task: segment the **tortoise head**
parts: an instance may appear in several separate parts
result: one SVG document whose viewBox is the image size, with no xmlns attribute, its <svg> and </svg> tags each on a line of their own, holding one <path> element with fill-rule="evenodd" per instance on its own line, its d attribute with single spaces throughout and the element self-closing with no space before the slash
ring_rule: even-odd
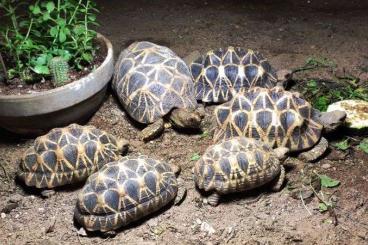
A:
<svg viewBox="0 0 368 245">
<path fill-rule="evenodd" d="M 119 152 L 122 153 L 126 152 L 128 148 L 129 144 L 129 142 L 127 140 L 123 139 L 117 139 L 117 147 Z"/>
<path fill-rule="evenodd" d="M 338 127 L 344 123 L 346 117 L 346 113 L 343 111 L 338 110 L 334 110 L 334 111 L 327 112 L 323 112 L 318 114 L 319 121 L 321 122 L 324 127 L 324 130 L 328 133 L 335 130 Z"/>
<path fill-rule="evenodd" d="M 181 108 L 182 109 L 174 109 L 170 114 L 169 118 L 172 123 L 175 127 L 182 128 L 200 128 L 202 119 L 203 117 L 200 112 L 194 110 L 190 110 Z"/>
</svg>

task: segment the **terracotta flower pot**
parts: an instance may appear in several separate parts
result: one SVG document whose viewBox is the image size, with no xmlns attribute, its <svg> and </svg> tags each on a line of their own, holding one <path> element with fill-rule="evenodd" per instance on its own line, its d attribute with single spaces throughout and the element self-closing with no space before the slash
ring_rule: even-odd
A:
<svg viewBox="0 0 368 245">
<path fill-rule="evenodd" d="M 32 94 L 18 95 L 0 95 L 0 127 L 4 128 L 14 133 L 38 135 L 42 134 L 53 128 L 65 126 L 71 123 L 78 122 L 80 123 L 88 119 L 99 107 L 103 101 L 107 86 L 113 74 L 114 67 L 113 64 L 113 50 L 111 42 L 101 34 L 97 34 L 97 38 L 105 44 L 107 48 L 107 54 L 103 62 L 98 68 L 81 79 L 60 87 L 46 91 Z"/>
</svg>

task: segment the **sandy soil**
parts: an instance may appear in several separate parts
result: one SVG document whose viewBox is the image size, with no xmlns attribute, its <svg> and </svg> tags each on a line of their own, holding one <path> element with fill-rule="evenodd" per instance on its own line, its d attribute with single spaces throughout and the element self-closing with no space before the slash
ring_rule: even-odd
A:
<svg viewBox="0 0 368 245">
<path fill-rule="evenodd" d="M 79 235 L 72 219 L 76 196 L 81 185 L 64 188 L 48 199 L 43 199 L 35 192 L 14 181 L 19 157 L 31 144 L 33 140 L 15 138 L 2 132 L 0 138 L 0 176 L 0 209 L 2 213 L 0 220 L 0 244 L 88 244 L 92 243 L 125 244 L 292 244 L 368 244 L 368 157 L 355 146 L 345 153 L 332 149 L 317 163 L 288 168 L 287 174 L 288 182 L 281 192 L 273 193 L 265 189 L 255 191 L 249 194 L 231 196 L 216 208 L 203 204 L 191 178 L 191 168 L 195 162 L 190 160 L 194 153 L 202 154 L 211 143 L 211 139 L 197 134 L 183 134 L 168 128 L 162 137 L 144 145 L 136 135 L 142 129 L 130 121 L 113 96 L 109 95 L 103 105 L 88 123 L 130 140 L 130 155 L 138 152 L 172 163 L 180 164 L 188 194 L 181 206 L 172 206 L 120 231 L 113 237 L 107 237 L 96 234 L 86 237 Z M 275 68 L 294 68 L 302 65 L 309 56 L 321 56 L 331 59 L 338 65 L 338 72 L 345 72 L 362 78 L 367 77 L 368 59 L 367 49 L 368 45 L 368 4 L 363 1 L 291 1 L 193 1 L 99 1 L 101 12 L 98 19 L 101 24 L 98 30 L 112 40 L 117 54 L 134 40 L 147 40 L 168 46 L 182 57 L 195 50 L 204 52 L 211 48 L 233 45 L 259 50 L 267 57 Z M 319 200 L 315 197 L 303 201 L 291 197 L 290 183 L 300 183 L 302 173 L 309 173 L 313 170 L 342 181 L 339 187 L 322 191 L 337 204 L 331 212 L 319 213 L 318 208 Z M 332 78 L 327 70 L 298 74 L 298 79 L 310 77 Z M 206 110 L 206 120 L 210 120 L 212 106 Z M 253 200 L 264 193 L 257 202 Z"/>
</svg>

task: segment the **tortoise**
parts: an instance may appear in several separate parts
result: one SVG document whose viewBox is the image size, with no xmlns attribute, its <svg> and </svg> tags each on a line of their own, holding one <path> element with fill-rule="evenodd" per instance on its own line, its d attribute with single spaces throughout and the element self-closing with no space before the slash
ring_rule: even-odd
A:
<svg viewBox="0 0 368 245">
<path fill-rule="evenodd" d="M 180 182 L 177 181 L 176 175 L 180 171 L 180 167 L 174 165 L 170 165 L 162 161 L 156 160 L 144 155 L 138 156 L 126 156 L 117 161 L 107 164 L 99 171 L 91 175 L 88 179 L 85 185 L 79 194 L 74 214 L 76 221 L 89 231 L 111 232 L 142 218 L 160 209 L 174 200 L 175 204 L 181 200 L 186 190 L 180 186 Z"/>
<path fill-rule="evenodd" d="M 33 145 L 26 150 L 21 160 L 18 176 L 28 186 L 44 189 L 41 194 L 47 197 L 54 193 L 52 188 L 83 181 L 92 173 L 99 169 L 104 165 L 109 162 L 117 160 L 122 152 L 126 149 L 128 144 L 126 140 L 117 138 L 108 133 L 91 126 L 81 126 L 77 124 L 72 124 L 63 128 L 54 128 L 46 134 L 35 139 Z"/>
<path fill-rule="evenodd" d="M 310 103 L 303 99 L 298 92 L 294 92 L 286 91 L 278 86 L 270 89 L 257 87 L 239 92 L 232 100 L 215 108 L 214 115 L 216 123 L 214 134 L 214 142 L 237 136 L 242 136 L 259 139 L 273 147 L 287 147 L 290 152 L 304 152 L 299 154 L 300 158 L 306 161 L 313 161 L 323 154 L 328 147 L 328 143 L 326 139 L 322 137 L 323 131 L 330 132 L 334 130 L 343 123 L 347 113 L 341 111 L 321 112 L 313 108 Z"/>
<path fill-rule="evenodd" d="M 142 131 L 141 138 L 146 141 L 150 140 L 159 135 L 164 129 L 164 118 L 171 122 L 176 128 L 199 128 L 202 116 L 200 112 L 196 111 L 198 105 L 194 95 L 194 85 L 188 67 L 183 60 L 176 55 L 173 51 L 166 47 L 149 42 L 144 41 L 133 43 L 126 49 L 121 52 L 115 67 L 115 72 L 113 80 L 113 87 L 121 103 L 129 115 L 135 120 L 141 123 L 150 125 Z"/>
<path fill-rule="evenodd" d="M 272 190 L 276 191 L 280 190 L 285 178 L 285 172 L 284 168 L 280 163 L 289 149 L 282 147 L 273 149 L 268 145 L 258 140 L 240 136 L 225 140 L 217 144 L 211 146 L 207 149 L 202 157 L 197 161 L 193 170 L 194 180 L 198 188 L 210 193 L 208 199 L 208 203 L 213 206 L 218 205 L 221 196 L 229 193 L 240 192 L 256 188 L 267 184 L 271 185 Z"/>
<path fill-rule="evenodd" d="M 231 46 L 224 49 L 210 50 L 204 55 L 193 61 L 190 67 L 191 72 L 195 85 L 195 91 L 196 99 L 205 103 L 221 103 L 229 101 L 242 88 L 250 88 L 255 86 L 270 88 L 282 83 L 277 81 L 277 75 L 275 71 L 261 53 L 250 49 L 236 48 Z"/>
</svg>

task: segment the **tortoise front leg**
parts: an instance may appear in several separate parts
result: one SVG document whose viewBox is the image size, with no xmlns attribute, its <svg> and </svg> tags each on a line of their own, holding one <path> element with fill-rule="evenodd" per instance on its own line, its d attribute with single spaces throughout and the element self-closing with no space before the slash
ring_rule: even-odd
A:
<svg viewBox="0 0 368 245">
<path fill-rule="evenodd" d="M 213 192 L 210 196 L 209 195 L 207 200 L 209 205 L 210 204 L 212 206 L 217 206 L 219 202 L 220 198 L 220 196 L 217 192 Z"/>
<path fill-rule="evenodd" d="M 141 139 L 144 141 L 148 141 L 153 139 L 160 135 L 164 130 L 164 123 L 163 119 L 159 119 L 159 120 L 147 126 L 146 128 L 142 130 L 141 135 Z"/>
<path fill-rule="evenodd" d="M 304 161 L 310 162 L 314 161 L 324 154 L 328 147 L 328 142 L 325 138 L 321 137 L 320 141 L 311 149 L 300 154 L 299 154 L 298 158 L 299 158 Z"/>
</svg>

